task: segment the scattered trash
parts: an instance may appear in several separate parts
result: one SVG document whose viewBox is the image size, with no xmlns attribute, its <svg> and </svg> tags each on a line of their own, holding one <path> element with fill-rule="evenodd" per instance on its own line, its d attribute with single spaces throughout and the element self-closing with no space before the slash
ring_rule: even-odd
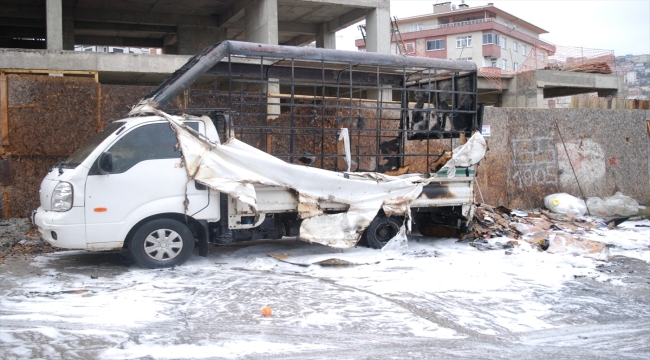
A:
<svg viewBox="0 0 650 360">
<path fill-rule="evenodd" d="M 523 211 L 518 210 L 514 210 L 511 212 L 511 216 L 512 215 L 520 217 L 527 217 L 528 215 L 528 213 Z"/>
<path fill-rule="evenodd" d="M 638 214 L 639 210 L 639 205 L 637 201 L 630 197 L 622 194 L 621 192 L 617 192 L 613 196 L 602 199 L 598 197 L 591 197 L 587 199 L 587 205 L 591 214 L 590 215 L 603 217 L 620 216 L 632 216 Z"/>
<path fill-rule="evenodd" d="M 93 279 L 98 279 L 98 276 L 95 276 L 91 275 L 90 278 Z"/>
<path fill-rule="evenodd" d="M 604 257 L 608 255 L 608 247 L 602 243 L 581 238 L 590 231 L 613 228 L 628 218 L 617 218 L 600 223 L 578 218 L 570 211 L 565 214 L 551 212 L 543 209 L 539 212 L 525 212 L 518 210 L 511 210 L 504 207 L 494 207 L 480 203 L 476 208 L 473 221 L 474 225 L 472 236 L 475 239 L 468 244 L 481 251 L 496 250 L 504 249 L 509 250 L 519 245 L 519 241 L 524 241 L 536 247 L 541 251 L 546 251 L 550 253 L 571 253 L 589 256 Z M 513 239 L 504 244 L 495 238 L 505 238 Z M 563 196 L 554 197 L 560 201 L 565 202 L 570 199 Z M 521 217 L 522 213 L 528 215 Z M 512 255 L 511 251 L 506 255 Z"/>
<path fill-rule="evenodd" d="M 583 216 L 587 211 L 587 207 L 584 201 L 571 195 L 564 193 L 558 193 L 549 195 L 544 198 L 544 204 L 546 208 L 556 213 L 565 214 L 570 213 L 576 216 Z"/>
<path fill-rule="evenodd" d="M 581 254 L 599 254 L 608 252 L 608 247 L 604 244 L 599 242 L 563 235 L 557 235 L 549 238 L 549 246 L 546 251 L 549 253 L 563 253 L 565 252 Z"/>
<path fill-rule="evenodd" d="M 323 253 L 320 253 L 311 251 L 307 252 L 295 251 L 291 253 L 269 253 L 268 256 L 274 259 L 286 263 L 306 267 L 313 265 L 328 266 L 349 266 L 368 265 L 380 263 L 375 258 L 359 257 L 353 253 L 349 254 L 341 253 L 337 251 L 329 249 L 322 249 Z"/>
<path fill-rule="evenodd" d="M 510 227 L 514 229 L 518 232 L 523 235 L 530 234 L 534 234 L 542 231 L 543 230 L 533 225 L 522 223 L 516 223 L 514 222 L 510 224 Z"/>
<path fill-rule="evenodd" d="M 501 250 L 505 249 L 508 250 L 512 250 L 514 247 L 519 246 L 519 242 L 515 241 L 507 241 L 505 244 L 501 242 L 491 242 L 486 239 L 477 239 L 477 240 L 470 242 L 469 245 L 481 251 L 497 250 Z"/>
<path fill-rule="evenodd" d="M 272 309 L 268 306 L 266 306 L 261 309 L 261 313 L 262 315 L 267 317 L 272 315 Z"/>
<path fill-rule="evenodd" d="M 609 227 L 615 227 L 626 221 L 630 219 L 629 215 L 628 217 L 625 217 L 613 218 L 605 221 Z"/>
<path fill-rule="evenodd" d="M 335 258 L 332 258 L 312 263 L 316 265 L 327 266 L 351 266 L 355 265 L 355 264 L 349 261 Z"/>
</svg>

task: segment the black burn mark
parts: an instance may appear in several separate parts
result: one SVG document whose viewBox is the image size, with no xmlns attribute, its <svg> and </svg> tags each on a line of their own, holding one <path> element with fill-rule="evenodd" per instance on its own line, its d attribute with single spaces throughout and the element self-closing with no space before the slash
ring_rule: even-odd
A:
<svg viewBox="0 0 650 360">
<path fill-rule="evenodd" d="M 424 187 L 421 195 L 429 199 L 453 199 L 458 198 L 449 190 L 449 186 L 445 184 L 433 183 Z"/>
</svg>

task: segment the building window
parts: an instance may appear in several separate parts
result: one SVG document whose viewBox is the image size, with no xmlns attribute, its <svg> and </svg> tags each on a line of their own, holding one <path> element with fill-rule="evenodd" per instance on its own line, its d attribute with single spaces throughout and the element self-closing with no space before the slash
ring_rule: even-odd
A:
<svg viewBox="0 0 650 360">
<path fill-rule="evenodd" d="M 441 39 L 437 40 L 431 40 L 427 41 L 427 51 L 437 50 L 441 50 L 444 49 L 444 39 Z"/>
<path fill-rule="evenodd" d="M 456 48 L 459 48 L 472 47 L 472 36 L 461 36 L 456 38 Z"/>
<path fill-rule="evenodd" d="M 501 46 L 503 49 L 507 49 L 507 39 L 503 37 L 501 37 L 500 40 Z"/>
<path fill-rule="evenodd" d="M 522 55 L 526 56 L 527 54 L 527 49 L 526 45 L 522 45 L 521 47 L 522 51 Z"/>
<path fill-rule="evenodd" d="M 495 59 L 491 60 L 491 65 L 489 66 L 493 67 L 497 67 L 497 61 L 498 60 Z"/>
<path fill-rule="evenodd" d="M 518 43 L 513 41 L 513 51 L 517 52 Z"/>
<path fill-rule="evenodd" d="M 520 65 L 516 62 L 514 62 L 513 65 L 513 70 L 516 71 L 518 70 L 519 66 Z"/>
<path fill-rule="evenodd" d="M 411 25 L 411 31 L 419 31 L 423 30 L 423 23 L 415 23 Z"/>
<path fill-rule="evenodd" d="M 502 70 L 504 70 L 504 72 L 507 68 L 507 59 L 502 59 Z"/>
<path fill-rule="evenodd" d="M 403 54 L 414 54 L 415 52 L 415 43 L 411 42 L 410 43 L 398 44 L 400 53 Z M 404 47 L 405 45 L 405 49 Z"/>
<path fill-rule="evenodd" d="M 483 34 L 483 45 L 490 44 L 494 44 L 499 45 L 499 36 L 498 34 L 494 34 L 488 33 L 490 34 Z"/>
</svg>

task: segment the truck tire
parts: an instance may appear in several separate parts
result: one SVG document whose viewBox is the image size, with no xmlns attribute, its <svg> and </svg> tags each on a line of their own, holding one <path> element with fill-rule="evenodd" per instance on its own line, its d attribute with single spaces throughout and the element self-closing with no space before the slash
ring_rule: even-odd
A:
<svg viewBox="0 0 650 360">
<path fill-rule="evenodd" d="M 132 238 L 129 248 L 129 252 L 139 266 L 146 268 L 159 268 L 175 266 L 183 263 L 191 256 L 195 244 L 195 240 L 192 233 L 186 225 L 176 220 L 170 219 L 156 219 L 143 224 L 135 233 Z"/>
<path fill-rule="evenodd" d="M 382 249 L 388 242 L 391 239 L 398 233 L 403 223 L 401 218 L 394 216 L 387 217 L 386 215 L 382 214 L 376 216 L 365 231 L 365 239 L 369 247 L 376 249 Z"/>
</svg>

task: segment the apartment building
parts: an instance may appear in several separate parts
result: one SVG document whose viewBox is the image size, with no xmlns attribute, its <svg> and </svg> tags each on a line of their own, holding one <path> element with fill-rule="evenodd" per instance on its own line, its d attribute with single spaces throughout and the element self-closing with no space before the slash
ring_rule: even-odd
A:
<svg viewBox="0 0 650 360">
<path fill-rule="evenodd" d="M 473 7 L 463 3 L 456 5 L 448 2 L 434 4 L 432 13 L 400 19 L 396 22 L 399 34 L 394 27 L 391 39 L 391 52 L 395 54 L 403 54 L 445 59 L 474 61 L 479 68 L 487 67 L 498 68 L 505 71 L 518 71 L 529 56 L 531 51 L 535 51 L 533 59 L 538 63 L 536 68 L 542 68 L 555 51 L 555 46 L 540 39 L 539 35 L 547 31 L 500 9 L 489 3 L 485 6 Z M 355 44 L 362 52 L 365 48 L 364 39 L 358 39 Z"/>
</svg>

